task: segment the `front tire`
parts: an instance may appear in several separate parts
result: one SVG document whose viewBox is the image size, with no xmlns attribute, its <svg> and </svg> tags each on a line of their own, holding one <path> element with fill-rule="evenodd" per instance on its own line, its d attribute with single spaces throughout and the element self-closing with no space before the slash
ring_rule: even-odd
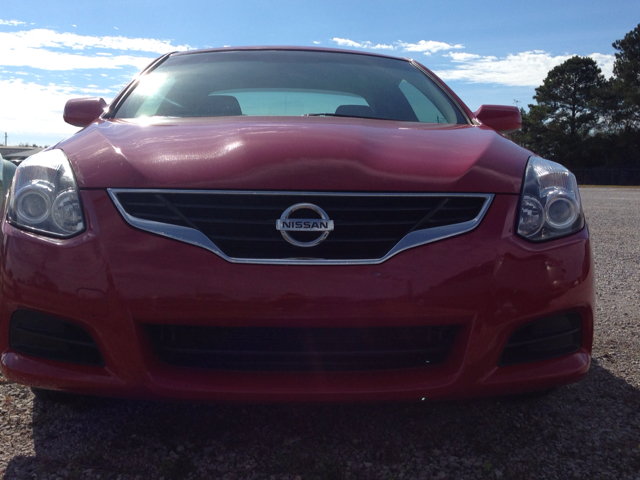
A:
<svg viewBox="0 0 640 480">
<path fill-rule="evenodd" d="M 63 404 L 69 404 L 76 403 L 85 397 L 84 396 L 77 394 L 62 391 L 50 390 L 35 387 L 31 387 L 31 391 L 38 400 L 48 403 Z"/>
</svg>

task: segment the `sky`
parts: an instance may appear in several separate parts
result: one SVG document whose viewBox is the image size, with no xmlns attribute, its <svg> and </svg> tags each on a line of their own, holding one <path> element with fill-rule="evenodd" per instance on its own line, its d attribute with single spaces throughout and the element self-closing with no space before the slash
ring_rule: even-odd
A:
<svg viewBox="0 0 640 480">
<path fill-rule="evenodd" d="M 155 58 L 170 51 L 231 46 L 264 45 L 316 46 L 376 52 L 401 57 L 410 57 L 436 72 L 473 111 L 485 103 L 527 106 L 550 69 L 574 55 L 593 57 L 607 77 L 611 76 L 615 51 L 611 44 L 640 24 L 640 0 L 568 0 L 519 2 L 512 0 L 478 1 L 380 0 L 231 0 L 126 0 L 93 1 L 79 0 L 0 0 L 0 144 L 7 134 L 8 145 L 28 144 L 51 145 L 75 133 L 78 129 L 63 122 L 62 112 L 67 99 L 94 96 L 110 101 L 141 70 Z"/>
</svg>

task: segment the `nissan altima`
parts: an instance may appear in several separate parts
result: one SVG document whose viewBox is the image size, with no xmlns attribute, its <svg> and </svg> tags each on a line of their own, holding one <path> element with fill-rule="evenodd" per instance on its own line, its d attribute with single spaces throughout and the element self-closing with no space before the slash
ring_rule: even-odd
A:
<svg viewBox="0 0 640 480">
<path fill-rule="evenodd" d="M 415 400 L 512 394 L 547 389 L 580 380 L 589 370 L 593 331 L 594 276 L 589 235 L 575 178 L 566 168 L 519 147 L 504 135 L 521 127 L 516 107 L 484 105 L 473 113 L 435 74 L 413 60 L 368 53 L 313 48 L 257 47 L 177 52 L 160 57 L 136 77 L 108 106 L 102 98 L 74 98 L 65 105 L 64 120 L 82 129 L 73 136 L 23 162 L 14 173 L 5 161 L 2 180 L 6 193 L 1 219 L 0 294 L 0 366 L 6 379 L 33 387 L 38 394 L 54 391 L 105 396 L 223 401 L 286 402 Z"/>
</svg>

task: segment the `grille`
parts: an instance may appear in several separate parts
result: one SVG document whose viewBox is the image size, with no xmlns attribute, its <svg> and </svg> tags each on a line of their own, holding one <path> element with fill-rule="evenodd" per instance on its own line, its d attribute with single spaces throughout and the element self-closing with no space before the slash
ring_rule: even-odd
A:
<svg viewBox="0 0 640 480">
<path fill-rule="evenodd" d="M 104 361 L 97 346 L 89 333 L 79 326 L 66 322 L 50 316 L 25 310 L 17 310 L 12 315 L 9 330 L 9 345 L 16 352 L 47 359 L 86 365 L 104 366 Z"/>
<path fill-rule="evenodd" d="M 180 191 L 137 191 L 115 190 L 111 192 L 122 211 L 132 218 L 172 225 L 201 232 L 226 256 L 235 259 L 317 259 L 348 260 L 379 259 L 385 256 L 406 236 L 412 232 L 429 230 L 440 227 L 462 224 L 467 225 L 466 232 L 474 227 L 465 223 L 478 219 L 491 195 L 399 195 L 267 193 Z M 276 228 L 277 221 L 288 207 L 300 203 L 310 203 L 323 209 L 334 223 L 334 229 L 322 243 L 311 248 L 296 246 L 287 242 Z M 308 242 L 315 240 L 321 232 L 288 232 L 295 241 Z M 313 212 L 304 209 L 293 212 L 289 218 L 320 218 Z M 169 236 L 165 230 L 148 228 L 128 220 L 136 226 Z"/>
<path fill-rule="evenodd" d="M 574 312 L 557 315 L 533 322 L 522 327 L 514 332 L 509 339 L 499 361 L 499 366 L 513 365 L 550 359 L 555 358 L 575 352 L 580 349 L 582 342 L 582 327 L 580 315 Z"/>
<path fill-rule="evenodd" d="M 253 328 L 155 325 L 146 325 L 146 330 L 156 355 L 164 362 L 175 366 L 227 370 L 254 371 L 343 371 L 400 369 L 435 365 L 445 361 L 453 344 L 459 326 L 401 327 L 383 328 Z"/>
</svg>

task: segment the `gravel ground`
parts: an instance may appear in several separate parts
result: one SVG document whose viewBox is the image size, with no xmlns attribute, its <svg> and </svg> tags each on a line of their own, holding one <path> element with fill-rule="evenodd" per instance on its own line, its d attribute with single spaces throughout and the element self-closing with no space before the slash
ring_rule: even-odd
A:
<svg viewBox="0 0 640 480">
<path fill-rule="evenodd" d="M 488 399 L 460 402 L 383 405 L 293 406 L 172 404 L 85 398 L 68 405 L 56 405 L 34 398 L 29 389 L 0 379 L 0 473 L 7 479 L 55 479 L 78 478 L 126 479 L 386 479 L 640 479 L 640 189 L 583 188 L 582 195 L 594 242 L 598 290 L 596 330 L 593 367 L 585 380 L 536 399 Z"/>
</svg>

